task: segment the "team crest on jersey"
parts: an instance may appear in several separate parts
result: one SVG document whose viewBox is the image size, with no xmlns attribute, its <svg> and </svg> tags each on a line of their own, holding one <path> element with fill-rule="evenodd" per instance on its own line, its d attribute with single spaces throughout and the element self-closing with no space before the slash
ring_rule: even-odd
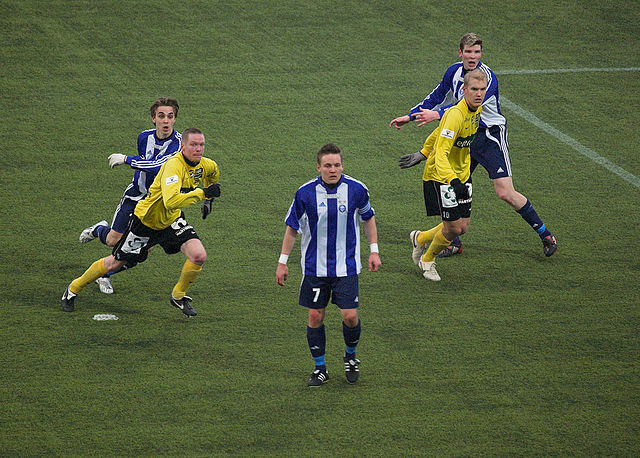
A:
<svg viewBox="0 0 640 458">
<path fill-rule="evenodd" d="M 340 204 L 342 205 L 339 205 L 338 210 L 342 213 L 344 213 L 346 210 L 346 206 L 344 204 Z"/>
</svg>

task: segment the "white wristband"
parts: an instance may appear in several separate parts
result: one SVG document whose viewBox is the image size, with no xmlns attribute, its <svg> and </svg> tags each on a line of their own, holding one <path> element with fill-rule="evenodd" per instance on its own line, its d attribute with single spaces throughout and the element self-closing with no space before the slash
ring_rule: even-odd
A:
<svg viewBox="0 0 640 458">
<path fill-rule="evenodd" d="M 280 256 L 278 262 L 286 265 L 288 260 L 289 255 L 284 254 L 280 254 Z"/>
<path fill-rule="evenodd" d="M 370 252 L 373 253 L 379 253 L 378 244 L 376 243 L 371 243 L 370 246 Z"/>
</svg>

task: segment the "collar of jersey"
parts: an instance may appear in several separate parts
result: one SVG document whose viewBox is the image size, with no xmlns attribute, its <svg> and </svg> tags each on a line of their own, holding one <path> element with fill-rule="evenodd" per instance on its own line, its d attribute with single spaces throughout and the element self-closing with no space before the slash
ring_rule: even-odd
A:
<svg viewBox="0 0 640 458">
<path fill-rule="evenodd" d="M 323 181 L 321 176 L 318 177 L 318 180 L 321 185 L 325 188 L 328 193 L 336 193 L 339 186 L 342 182 L 343 180 L 344 174 L 341 174 L 340 180 L 332 187 L 330 187 Z"/>
<path fill-rule="evenodd" d="M 194 162 L 189 160 L 185 157 L 183 152 L 181 152 L 182 157 L 186 164 L 190 166 L 190 167 L 194 167 L 198 165 L 201 162 Z"/>
</svg>

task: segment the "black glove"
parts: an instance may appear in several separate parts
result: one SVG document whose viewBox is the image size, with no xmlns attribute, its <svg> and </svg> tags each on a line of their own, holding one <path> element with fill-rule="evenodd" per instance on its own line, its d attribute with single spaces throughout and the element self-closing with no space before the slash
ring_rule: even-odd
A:
<svg viewBox="0 0 640 458">
<path fill-rule="evenodd" d="M 212 184 L 207 187 L 203 189 L 206 199 L 210 199 L 221 196 L 220 195 L 220 185 L 216 183 L 217 184 Z"/>
<path fill-rule="evenodd" d="M 204 200 L 202 203 L 201 211 L 203 221 L 211 212 L 213 199 L 209 200 Z"/>
<path fill-rule="evenodd" d="M 414 153 L 401 156 L 399 159 L 399 164 L 400 168 L 408 168 L 417 165 L 422 161 L 427 159 L 420 151 Z"/>
<path fill-rule="evenodd" d="M 469 199 L 469 193 L 468 189 L 465 184 L 462 183 L 460 179 L 456 178 L 450 181 L 451 188 L 453 187 L 456 197 L 457 202 L 460 203 L 460 201 Z"/>
</svg>

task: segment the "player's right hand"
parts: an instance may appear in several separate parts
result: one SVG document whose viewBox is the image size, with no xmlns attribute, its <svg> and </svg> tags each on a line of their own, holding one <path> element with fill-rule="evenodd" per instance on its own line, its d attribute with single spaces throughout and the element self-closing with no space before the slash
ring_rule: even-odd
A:
<svg viewBox="0 0 640 458">
<path fill-rule="evenodd" d="M 417 152 L 401 156 L 399 159 L 399 166 L 403 169 L 411 167 L 416 165 L 427 158 L 419 151 Z"/>
<path fill-rule="evenodd" d="M 110 168 L 113 168 L 118 165 L 125 164 L 127 156 L 123 154 L 115 153 L 116 154 L 111 154 L 108 158 Z"/>
<path fill-rule="evenodd" d="M 400 130 L 403 125 L 411 121 L 411 118 L 407 115 L 403 115 L 405 116 L 398 117 L 394 119 L 390 122 L 389 127 L 394 127 L 399 130 Z"/>
</svg>

